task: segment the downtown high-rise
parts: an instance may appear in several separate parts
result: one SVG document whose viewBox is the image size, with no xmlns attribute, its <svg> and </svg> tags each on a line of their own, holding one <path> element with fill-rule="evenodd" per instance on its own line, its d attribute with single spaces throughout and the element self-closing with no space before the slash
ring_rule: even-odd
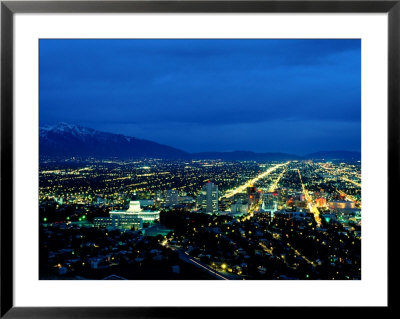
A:
<svg viewBox="0 0 400 319">
<path fill-rule="evenodd" d="M 219 194 L 218 190 L 218 186 L 211 182 L 209 180 L 208 183 L 203 186 L 197 200 L 199 210 L 200 210 L 205 213 L 211 213 L 218 212 L 218 198 Z"/>
</svg>

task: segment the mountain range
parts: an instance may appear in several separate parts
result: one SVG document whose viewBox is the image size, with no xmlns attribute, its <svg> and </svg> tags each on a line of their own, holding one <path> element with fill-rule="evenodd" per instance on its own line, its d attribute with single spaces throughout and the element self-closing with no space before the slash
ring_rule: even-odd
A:
<svg viewBox="0 0 400 319">
<path fill-rule="evenodd" d="M 85 157 L 108 158 L 114 157 L 123 159 L 144 158 L 187 159 L 210 159 L 233 160 L 293 160 L 316 159 L 322 159 L 361 160 L 361 152 L 341 151 L 324 151 L 307 154 L 303 156 L 292 154 L 271 152 L 259 153 L 247 151 L 217 152 L 209 152 L 191 153 L 169 146 L 161 144 L 148 140 L 118 134 L 103 132 L 81 126 L 61 123 L 53 126 L 43 126 L 39 128 L 39 149 L 41 157 L 55 157 L 59 158 L 68 157 Z"/>
</svg>

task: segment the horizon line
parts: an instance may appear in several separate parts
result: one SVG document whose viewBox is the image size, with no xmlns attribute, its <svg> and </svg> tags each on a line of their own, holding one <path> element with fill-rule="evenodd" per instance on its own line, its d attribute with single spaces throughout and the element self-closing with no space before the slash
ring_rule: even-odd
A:
<svg viewBox="0 0 400 319">
<path fill-rule="evenodd" d="M 335 150 L 321 150 L 309 152 L 301 154 L 295 153 L 290 153 L 283 151 L 263 151 L 261 152 L 249 150 L 236 150 L 214 151 L 204 151 L 190 152 L 177 147 L 162 143 L 156 141 L 129 135 L 107 131 L 100 131 L 91 127 L 85 126 L 78 124 L 73 124 L 65 122 L 59 122 L 56 124 L 39 124 L 39 129 L 45 126 L 50 126 L 55 127 L 62 124 L 90 129 L 95 131 L 105 133 L 123 136 L 126 137 L 134 138 L 151 142 L 170 147 L 175 149 L 189 154 L 210 153 L 234 153 L 238 152 L 260 154 L 280 154 L 293 155 L 301 157 L 312 154 L 316 153 L 331 152 L 350 152 L 361 153 L 361 149 L 359 150 L 333 149 Z"/>
</svg>

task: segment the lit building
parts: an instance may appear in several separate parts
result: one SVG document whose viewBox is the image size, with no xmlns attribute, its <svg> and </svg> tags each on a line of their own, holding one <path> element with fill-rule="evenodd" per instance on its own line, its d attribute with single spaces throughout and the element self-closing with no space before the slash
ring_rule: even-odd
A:
<svg viewBox="0 0 400 319">
<path fill-rule="evenodd" d="M 62 197 L 60 196 L 59 198 L 55 198 L 55 201 L 58 203 L 56 204 L 63 205 L 63 201 L 64 202 Z"/>
<path fill-rule="evenodd" d="M 263 201 L 261 209 L 262 211 L 266 211 L 270 212 L 272 217 L 275 212 L 278 211 L 278 207 L 277 202 L 276 200 L 269 197 L 264 200 Z"/>
<path fill-rule="evenodd" d="M 209 213 L 219 212 L 218 211 L 218 196 L 219 198 L 218 186 L 213 183 L 209 181 L 202 189 L 197 199 L 198 199 L 198 205 L 202 212 Z"/>
<path fill-rule="evenodd" d="M 159 190 L 157 190 L 155 196 L 155 200 L 156 202 L 160 202 L 162 197 L 162 192 Z"/>
<path fill-rule="evenodd" d="M 253 206 L 252 205 L 257 203 L 260 201 L 262 194 L 261 190 L 259 190 L 254 186 L 250 186 L 252 187 L 248 187 L 247 190 L 249 206 Z"/>
<path fill-rule="evenodd" d="M 152 206 L 154 205 L 154 200 L 152 199 L 142 199 L 144 200 L 139 200 L 140 204 L 141 207 Z"/>
<path fill-rule="evenodd" d="M 160 215 L 160 211 L 150 211 L 142 210 L 140 206 L 140 202 L 138 201 L 130 201 L 129 207 L 128 210 L 124 211 L 110 211 L 110 216 L 114 215 L 125 216 L 132 216 L 137 218 L 141 218 L 143 222 L 148 223 L 154 222 L 155 220 L 159 219 Z"/>
<path fill-rule="evenodd" d="M 239 199 L 236 203 L 232 204 L 230 207 L 231 214 L 237 216 L 235 215 L 240 215 L 247 214 L 248 212 L 248 204 L 241 201 L 243 200 Z"/>
<path fill-rule="evenodd" d="M 331 209 L 335 210 L 339 210 L 354 209 L 355 207 L 355 203 L 351 201 L 339 200 L 337 201 L 331 201 L 328 203 L 330 208 Z"/>
<path fill-rule="evenodd" d="M 176 190 L 167 190 L 166 193 L 166 197 L 165 202 L 166 206 L 171 206 L 178 205 L 178 191 Z"/>
<path fill-rule="evenodd" d="M 194 201 L 193 197 L 189 196 L 179 196 L 178 198 L 178 202 L 181 204 L 192 204 Z"/>
<path fill-rule="evenodd" d="M 95 217 L 94 220 L 94 226 L 97 227 L 101 227 L 127 229 L 141 229 L 143 226 L 142 221 L 143 220 L 134 216 L 130 216 L 114 214 L 112 216 L 108 217 Z"/>
<path fill-rule="evenodd" d="M 110 217 L 94 217 L 94 226 L 99 227 L 113 227 L 118 228 L 129 229 L 133 228 L 138 229 L 143 227 L 143 223 L 152 223 L 160 217 L 160 211 L 147 211 L 141 209 L 139 201 L 130 201 L 129 207 L 127 211 L 119 210 L 110 211 Z"/>
<path fill-rule="evenodd" d="M 112 227 L 113 225 L 113 221 L 111 217 L 95 217 L 93 223 L 95 227 Z"/>
<path fill-rule="evenodd" d="M 326 199 L 324 198 L 318 198 L 315 200 L 317 207 L 325 207 L 327 203 Z"/>
</svg>

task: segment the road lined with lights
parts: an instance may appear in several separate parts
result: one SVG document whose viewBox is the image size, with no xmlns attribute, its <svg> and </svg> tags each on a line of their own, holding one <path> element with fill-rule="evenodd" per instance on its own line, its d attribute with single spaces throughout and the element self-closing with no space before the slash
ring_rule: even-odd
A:
<svg viewBox="0 0 400 319">
<path fill-rule="evenodd" d="M 240 220 L 242 221 L 249 220 L 254 216 L 254 212 L 259 210 L 259 208 L 262 204 L 263 200 L 261 198 L 257 203 L 253 204 L 248 211 L 248 214 Z M 286 172 L 287 169 L 285 168 L 279 175 L 272 185 L 270 187 L 268 191 L 271 192 L 275 190 L 279 182 L 282 177 Z M 286 165 L 290 162 L 288 162 L 282 165 Z"/>
<path fill-rule="evenodd" d="M 270 174 L 277 169 L 281 167 L 289 164 L 289 161 L 285 163 L 278 164 L 276 165 L 271 167 L 264 172 L 260 174 L 254 178 L 248 181 L 244 184 L 240 186 L 235 189 L 229 191 L 222 196 L 222 198 L 228 198 L 232 197 L 237 194 L 240 193 L 244 192 L 247 188 L 252 186 L 259 180 L 264 178 Z"/>
<path fill-rule="evenodd" d="M 270 248 L 263 243 L 261 242 L 259 242 L 259 246 L 261 246 L 265 252 L 266 252 L 272 256 L 273 255 L 273 251 L 272 248 Z"/>
<path fill-rule="evenodd" d="M 355 185 L 359 187 L 361 187 L 361 184 L 349 179 L 345 177 L 341 177 L 342 179 Z"/>
<path fill-rule="evenodd" d="M 288 243 L 287 242 L 287 246 L 294 252 L 296 256 L 298 256 L 308 263 L 314 267 L 316 267 L 316 263 L 310 260 L 296 249 Z M 279 255 L 274 255 L 273 250 L 273 248 L 270 248 L 263 243 L 261 242 L 260 241 L 259 246 L 263 248 L 263 250 L 272 256 L 274 256 L 280 260 L 285 262 L 287 264 L 286 260 L 282 259 Z M 289 264 L 288 266 L 290 267 Z M 293 268 L 292 266 L 291 268 Z"/>
<path fill-rule="evenodd" d="M 310 260 L 305 256 L 302 254 L 296 249 L 292 246 L 291 247 L 290 243 L 287 243 L 287 246 L 292 249 L 292 250 L 295 254 L 295 255 L 300 257 L 315 268 L 316 267 L 316 263 Z"/>
<path fill-rule="evenodd" d="M 279 182 L 282 177 L 286 172 L 286 167 L 279 175 L 278 177 L 270 187 L 269 186 L 268 192 L 274 192 L 276 189 Z"/>
<path fill-rule="evenodd" d="M 169 245 L 167 240 L 162 241 L 162 245 L 168 248 L 177 252 L 180 259 L 186 263 L 190 263 L 210 273 L 218 278 L 218 279 L 223 280 L 228 280 L 230 279 L 220 274 L 215 270 L 208 266 L 197 261 L 190 256 L 187 252 L 183 252 L 180 248 L 173 246 Z"/>
<path fill-rule="evenodd" d="M 186 262 L 191 263 L 198 267 L 199 267 L 207 271 L 213 275 L 217 276 L 219 279 L 224 280 L 229 280 L 229 279 L 221 275 L 214 270 L 208 266 L 201 263 L 195 260 L 187 253 L 183 253 L 180 251 L 178 251 L 178 252 L 180 259 Z"/>
<path fill-rule="evenodd" d="M 313 213 L 315 221 L 316 221 L 318 227 L 322 226 L 321 225 L 321 220 L 320 216 L 319 211 L 314 205 L 311 197 L 308 192 L 308 191 L 305 187 L 304 183 L 303 183 L 301 174 L 299 169 L 297 169 L 302 187 L 303 192 L 305 196 L 305 198 L 308 204 L 308 207 L 311 213 Z"/>
<path fill-rule="evenodd" d="M 259 206 L 260 207 L 262 203 L 262 199 L 260 199 L 257 203 L 252 205 L 248 211 L 248 213 L 243 217 L 240 219 L 243 223 L 246 220 L 250 220 L 253 216 L 254 218 L 254 212 L 259 210 Z"/>
</svg>

